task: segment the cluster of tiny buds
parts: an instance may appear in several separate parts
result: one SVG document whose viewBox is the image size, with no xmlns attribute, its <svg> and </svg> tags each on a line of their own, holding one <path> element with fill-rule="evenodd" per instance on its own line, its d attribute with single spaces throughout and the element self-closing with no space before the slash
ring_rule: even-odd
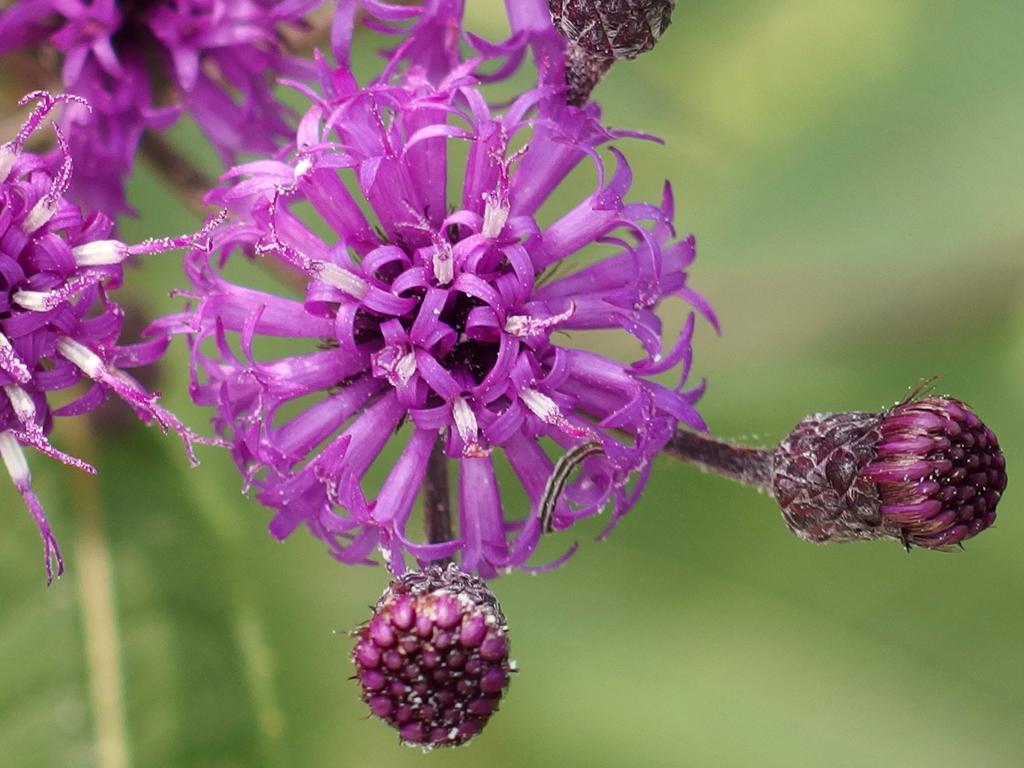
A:
<svg viewBox="0 0 1024 768">
<path fill-rule="evenodd" d="M 408 573 L 394 579 L 374 606 L 372 618 L 352 633 L 357 640 L 351 656 L 364 699 L 371 712 L 397 730 L 402 743 L 427 749 L 464 744 L 479 733 L 497 708 L 516 665 L 510 660 L 506 621 L 493 594 L 482 581 L 463 572 L 455 564 L 429 566 L 425 570 Z"/>
</svg>

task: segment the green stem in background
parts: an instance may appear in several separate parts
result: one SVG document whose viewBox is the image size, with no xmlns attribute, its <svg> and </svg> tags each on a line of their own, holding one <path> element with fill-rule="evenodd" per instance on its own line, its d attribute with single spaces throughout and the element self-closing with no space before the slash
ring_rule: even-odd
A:
<svg viewBox="0 0 1024 768">
<path fill-rule="evenodd" d="M 679 429 L 663 450 L 665 454 L 682 462 L 696 466 L 702 470 L 754 487 L 763 492 L 773 496 L 772 481 L 773 450 L 743 446 L 715 439 L 705 434 Z"/>
<path fill-rule="evenodd" d="M 163 136 L 148 130 L 143 133 L 140 143 L 140 155 L 167 184 L 170 189 L 186 208 L 198 216 L 205 217 L 209 212 L 209 208 L 202 200 L 204 196 L 215 184 L 215 180 L 202 172 L 185 155 L 180 152 Z"/>
<path fill-rule="evenodd" d="M 69 473 L 69 481 L 75 502 L 76 520 L 74 549 L 77 562 L 75 569 L 82 611 L 88 678 L 96 741 L 96 763 L 99 768 L 128 768 L 132 763 L 127 731 L 120 663 L 120 636 L 116 612 L 110 546 L 105 532 L 103 510 L 95 478 L 79 473 Z M 73 454 L 81 456 L 95 455 L 95 440 L 90 420 L 71 420 L 64 428 L 64 434 Z"/>
<path fill-rule="evenodd" d="M 203 197 L 218 183 L 197 167 L 194 162 L 172 145 L 164 136 L 146 130 L 140 143 L 140 155 L 162 179 L 172 194 L 192 213 L 201 218 L 207 217 L 211 212 L 211 207 L 203 203 Z M 305 294 L 306 284 L 304 277 L 274 258 L 257 258 L 256 263 L 301 295 Z"/>
</svg>

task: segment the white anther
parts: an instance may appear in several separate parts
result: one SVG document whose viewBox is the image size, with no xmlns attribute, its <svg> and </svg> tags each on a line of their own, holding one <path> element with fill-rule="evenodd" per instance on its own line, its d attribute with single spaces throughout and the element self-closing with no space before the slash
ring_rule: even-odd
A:
<svg viewBox="0 0 1024 768">
<path fill-rule="evenodd" d="M 511 335 L 519 337 L 529 337 L 540 333 L 572 317 L 576 311 L 575 303 L 570 303 L 569 307 L 563 312 L 552 316 L 541 318 L 525 315 L 513 315 L 508 317 L 504 326 L 504 330 Z"/>
<path fill-rule="evenodd" d="M 91 378 L 95 380 L 104 378 L 107 374 L 106 368 L 101 358 L 91 350 L 80 343 L 68 337 L 59 337 L 56 346 L 59 353 Z"/>
<path fill-rule="evenodd" d="M 4 385 L 4 390 L 18 419 L 28 428 L 34 429 L 38 426 L 35 424 L 36 412 L 35 404 L 32 399 L 24 389 L 15 384 Z"/>
<path fill-rule="evenodd" d="M 53 216 L 56 210 L 56 203 L 43 196 L 34 206 L 24 220 L 22 224 L 22 230 L 27 234 L 31 234 L 47 223 Z"/>
<path fill-rule="evenodd" d="M 417 369 L 415 354 L 410 351 L 401 357 L 395 366 L 395 372 L 400 385 L 406 385 L 415 373 Z"/>
<path fill-rule="evenodd" d="M 453 418 L 458 432 L 463 441 L 467 446 L 476 443 L 478 431 L 478 425 L 475 414 L 470 406 L 463 397 L 456 397 L 453 402 Z"/>
<path fill-rule="evenodd" d="M 414 352 L 408 351 L 405 345 L 400 344 L 393 346 L 385 347 L 370 357 L 374 370 L 374 376 L 382 373 L 393 386 L 405 386 L 416 372 L 417 366 Z"/>
<path fill-rule="evenodd" d="M 116 240 L 97 240 L 77 246 L 72 249 L 72 254 L 77 264 L 81 266 L 97 266 L 118 264 L 124 261 L 129 255 L 128 245 Z"/>
<path fill-rule="evenodd" d="M 509 316 L 505 322 L 504 330 L 511 335 L 519 337 L 526 337 L 534 334 L 533 328 L 535 323 L 535 318 L 523 315 Z"/>
<path fill-rule="evenodd" d="M 27 483 L 30 479 L 30 473 L 24 453 L 20 445 L 10 431 L 2 431 L 0 435 L 0 456 L 3 460 L 12 479 L 17 483 Z"/>
<path fill-rule="evenodd" d="M 446 241 L 441 241 L 435 245 L 433 260 L 433 269 L 435 278 L 440 285 L 446 285 L 451 282 L 454 276 L 454 260 L 451 245 Z"/>
<path fill-rule="evenodd" d="M 523 402 L 538 418 L 547 423 L 553 423 L 563 418 L 557 403 L 548 396 L 534 389 L 526 388 L 520 393 L 520 397 Z"/>
<path fill-rule="evenodd" d="M 306 157 L 299 160 L 294 169 L 293 174 L 294 181 L 297 181 L 312 169 L 313 164 L 311 158 Z"/>
<path fill-rule="evenodd" d="M 351 272 L 330 262 L 318 261 L 313 263 L 313 271 L 318 279 L 357 299 L 362 299 L 367 293 L 369 286 L 363 279 Z"/>
<path fill-rule="evenodd" d="M 12 295 L 11 299 L 13 303 L 29 311 L 38 312 L 48 311 L 58 304 L 62 300 L 55 292 L 43 291 L 19 290 Z"/>
<path fill-rule="evenodd" d="M 483 237 L 490 239 L 497 238 L 502 232 L 509 217 L 510 206 L 507 201 L 502 200 L 498 195 L 485 194 L 485 205 L 482 230 Z"/>
<path fill-rule="evenodd" d="M 12 150 L 8 144 L 0 146 L 0 183 L 5 182 L 18 158 L 18 153 Z"/>
<path fill-rule="evenodd" d="M 31 372 L 14 350 L 10 340 L 0 331 L 0 370 L 4 370 L 7 374 L 11 376 L 20 383 L 28 382 L 31 378 Z"/>
</svg>

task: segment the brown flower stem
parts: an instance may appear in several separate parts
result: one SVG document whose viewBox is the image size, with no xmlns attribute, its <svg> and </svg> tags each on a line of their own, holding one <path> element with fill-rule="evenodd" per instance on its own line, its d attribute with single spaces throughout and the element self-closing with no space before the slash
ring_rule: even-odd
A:
<svg viewBox="0 0 1024 768">
<path fill-rule="evenodd" d="M 754 487 L 772 496 L 772 480 L 773 450 L 743 446 L 715 439 L 705 434 L 684 430 L 678 430 L 663 450 L 665 454 L 682 462 L 696 466 L 702 470 Z"/>
<path fill-rule="evenodd" d="M 614 58 L 603 58 L 590 54 L 574 43 L 570 43 L 567 48 L 565 65 L 566 69 L 565 74 L 567 90 L 566 99 L 570 105 L 581 107 L 586 104 L 592 91 L 615 62 Z"/>
<path fill-rule="evenodd" d="M 439 437 L 428 459 L 426 475 L 423 486 L 425 535 L 428 543 L 439 543 L 450 541 L 453 537 L 447 458 L 444 453 L 443 438 Z M 449 557 L 434 562 L 442 565 L 451 561 Z"/>
</svg>

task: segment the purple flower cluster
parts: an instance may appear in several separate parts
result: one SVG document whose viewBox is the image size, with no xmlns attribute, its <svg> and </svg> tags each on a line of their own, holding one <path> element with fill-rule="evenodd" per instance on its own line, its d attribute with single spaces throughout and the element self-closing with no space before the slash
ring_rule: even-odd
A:
<svg viewBox="0 0 1024 768">
<path fill-rule="evenodd" d="M 371 618 L 353 633 L 357 640 L 351 656 L 365 701 L 372 713 L 396 729 L 404 744 L 427 748 L 462 745 L 479 734 L 498 707 L 516 664 L 509 659 L 508 627 L 497 600 L 484 583 L 449 564 L 445 567 L 435 565 L 394 579 L 377 602 Z"/>
<path fill-rule="evenodd" d="M 195 250 L 187 260 L 192 302 L 185 312 L 155 324 L 155 332 L 187 334 L 192 344 L 194 399 L 216 410 L 216 429 L 230 440 L 235 460 L 261 501 L 276 512 L 269 530 L 281 539 L 303 524 L 342 562 L 364 562 L 378 548 L 396 574 L 406 569 L 406 553 L 421 562 L 459 556 L 461 567 L 486 577 L 528 563 L 549 517 L 552 528 L 563 529 L 610 506 L 609 528 L 636 503 L 656 455 L 680 423 L 703 429 L 694 405 L 700 389 L 683 389 L 690 365 L 693 312 L 666 331 L 656 310 L 667 297 L 679 297 L 715 322 L 710 309 L 686 283 L 695 240 L 675 237 L 671 189 L 658 204 L 630 201 L 631 169 L 618 149 L 599 147 L 625 135 L 601 127 L 596 107 L 568 107 L 559 86 L 545 77 L 558 63 L 542 58 L 538 83 L 500 109 L 487 102 L 483 85 L 514 72 L 529 42 L 537 53 L 561 50 L 543 2 L 514 4 L 512 39 L 489 44 L 461 32 L 462 2 L 439 0 L 415 8 L 364 3 L 375 27 L 401 35 L 381 75 L 359 87 L 347 64 L 354 3 L 343 3 L 333 32 L 339 67 L 322 66 L 322 93 L 302 90 L 311 102 L 290 148 L 278 158 L 237 166 L 225 176 L 233 183 L 210 198 L 231 211 L 230 219 L 212 233 L 213 251 Z M 421 541 L 409 523 L 434 450 L 442 451 L 458 472 L 458 533 L 443 541 Z M 235 249 L 275 262 L 304 295 L 292 297 L 233 283 L 222 269 Z M 586 345 L 587 331 L 624 331 L 643 347 L 642 359 L 625 363 Z M 552 195 L 580 163 L 596 169 L 596 189 L 566 211 Z M 529 509 L 510 509 L 499 486 L 495 460 L 503 455 L 529 499 Z M 589 446 L 574 476 L 552 492 L 556 457 Z M 390 466 L 382 487 L 371 492 L 368 474 L 373 466 Z M 397 459 L 385 458 L 392 440 L 402 446 Z M 653 377 L 673 372 L 675 384 L 661 384 Z"/>
<path fill-rule="evenodd" d="M 0 455 L 37 525 L 44 542 L 44 558 L 48 582 L 53 579 L 53 562 L 61 574 L 63 559 L 38 498 L 34 493 L 22 445 L 80 469 L 94 471 L 89 465 L 56 449 L 47 438 L 56 417 L 78 415 L 99 406 L 111 392 L 129 404 L 144 420 L 155 420 L 164 430 L 173 429 L 184 438 L 190 457 L 193 435 L 123 370 L 153 363 L 164 351 L 166 340 L 156 339 L 137 345 L 118 345 L 123 313 L 107 294 L 122 281 L 122 263 L 128 256 L 184 245 L 186 241 L 158 240 L 131 247 L 110 238 L 113 222 L 101 213 L 86 215 L 64 197 L 73 172 L 62 133 L 57 126 L 58 153 L 43 158 L 23 150 L 25 142 L 59 101 L 45 93 L 30 93 L 21 103 L 38 102 L 31 116 L 15 138 L 0 146 L 0 349 L 0 381 L 5 397 L 0 398 Z M 89 386 L 60 407 L 50 407 L 49 396 L 84 383 Z"/>
<path fill-rule="evenodd" d="M 0 54 L 28 45 L 47 44 L 62 54 L 60 77 L 66 92 L 85 98 L 93 109 L 70 108 L 61 120 L 78 170 L 71 189 L 75 199 L 112 214 L 127 209 L 122 185 L 132 170 L 136 151 L 144 129 L 162 130 L 173 123 L 183 108 L 190 112 L 225 162 L 231 162 L 239 150 L 273 152 L 276 139 L 289 132 L 284 110 L 273 94 L 271 73 L 309 77 L 311 65 L 284 53 L 280 29 L 282 23 L 296 23 L 323 0 L 29 0 L 23 0 L 0 13 Z"/>
</svg>

